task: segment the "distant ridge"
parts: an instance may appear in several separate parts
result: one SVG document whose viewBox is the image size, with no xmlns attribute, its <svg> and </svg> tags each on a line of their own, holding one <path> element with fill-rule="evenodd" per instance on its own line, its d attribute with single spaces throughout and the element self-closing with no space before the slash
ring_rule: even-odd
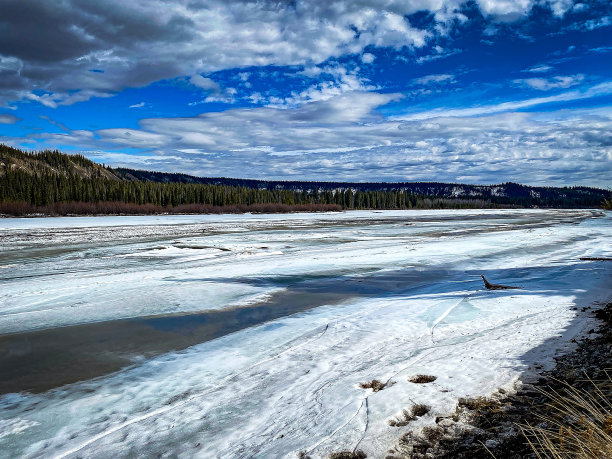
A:
<svg viewBox="0 0 612 459">
<path fill-rule="evenodd" d="M 107 167 L 96 163 L 80 155 L 70 155 L 55 151 L 27 152 L 0 144 L 0 202 L 23 202 L 33 206 L 43 206 L 60 202 L 120 202 L 139 205 L 148 204 L 165 207 L 192 204 L 215 206 L 267 204 L 300 205 L 336 205 L 345 209 L 364 208 L 388 209 L 409 208 L 543 207 L 556 208 L 597 208 L 610 204 L 610 191 L 592 187 L 534 187 L 509 182 L 496 185 L 479 185 L 430 182 L 399 182 L 395 183 L 375 182 L 297 181 L 260 180 L 217 177 L 198 177 L 180 173 L 171 173 Z"/>
<path fill-rule="evenodd" d="M 603 199 L 610 195 L 610 191 L 598 188 L 578 186 L 570 187 L 534 187 L 511 182 L 491 185 L 479 185 L 438 182 L 364 182 L 265 180 L 229 178 L 225 177 L 201 177 L 178 173 L 157 172 L 124 168 L 110 169 L 121 179 L 148 181 L 164 183 L 194 183 L 245 187 L 249 188 L 303 191 L 349 189 L 363 191 L 408 191 L 424 196 L 444 198 L 485 199 L 491 199 L 502 203 L 503 197 L 524 200 L 526 206 L 538 205 L 535 201 L 555 201 L 565 198 L 580 200 L 595 198 L 598 206 Z"/>
</svg>

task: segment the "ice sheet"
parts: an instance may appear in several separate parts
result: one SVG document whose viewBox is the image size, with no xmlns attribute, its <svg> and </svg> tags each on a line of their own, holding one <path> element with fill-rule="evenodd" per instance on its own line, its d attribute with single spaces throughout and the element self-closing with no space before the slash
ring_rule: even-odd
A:
<svg viewBox="0 0 612 459">
<path fill-rule="evenodd" d="M 115 374 L 36 395 L 10 394 L 0 398 L 0 421 L 13 429 L 0 440 L 0 455 L 34 457 L 75 457 L 177 455 L 184 457 L 296 457 L 300 450 L 320 458 L 332 451 L 358 447 L 373 457 L 381 457 L 402 433 L 452 410 L 459 397 L 486 394 L 500 387 L 509 387 L 521 372 L 548 358 L 587 324 L 576 320 L 572 306 L 610 298 L 608 264 L 581 262 L 578 256 L 611 256 L 612 217 L 589 211 L 459 211 L 451 212 L 400 212 L 275 216 L 271 222 L 260 216 L 206 217 L 205 223 L 194 217 L 187 223 L 156 226 L 144 218 L 129 231 L 127 225 L 85 228 L 79 234 L 90 234 L 89 243 L 68 234 L 75 229 L 68 224 L 42 228 L 28 221 L 29 238 L 23 237 L 24 227 L 2 230 L 3 258 L 0 328 L 5 332 L 178 311 L 228 307 L 311 278 L 339 284 L 356 275 L 367 284 L 387 272 L 379 294 L 321 307 L 249 328 L 185 350 L 160 356 Z M 415 403 L 430 404 L 432 412 L 406 428 L 391 427 L 387 421 Z M 483 273 L 493 282 L 523 285 L 522 290 L 484 291 L 479 275 Z M 376 394 L 358 384 L 374 379 L 396 383 Z M 408 377 L 419 372 L 438 376 L 434 384 L 418 385 L 408 382 Z M 403 276 L 417 272 L 424 282 L 402 282 Z M 145 236 L 132 229 L 149 224 Z M 11 248 L 12 244 L 24 246 L 17 255 Z"/>
</svg>

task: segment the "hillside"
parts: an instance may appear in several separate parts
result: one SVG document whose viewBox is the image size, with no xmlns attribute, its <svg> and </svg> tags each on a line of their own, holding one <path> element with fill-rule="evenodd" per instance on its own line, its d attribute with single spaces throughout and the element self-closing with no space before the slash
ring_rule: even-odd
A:
<svg viewBox="0 0 612 459">
<path fill-rule="evenodd" d="M 79 155 L 69 155 L 54 151 L 29 153 L 0 144 L 0 202 L 18 202 L 37 207 L 66 202 L 96 203 L 101 202 L 119 202 L 127 204 L 160 206 L 164 208 L 189 205 L 224 206 L 249 206 L 265 204 L 300 205 L 335 205 L 346 209 L 361 208 L 387 209 L 408 208 L 444 208 L 513 207 L 595 208 L 611 197 L 609 191 L 591 187 L 534 187 L 511 183 L 495 185 L 478 185 L 425 182 L 380 183 L 281 181 L 198 177 L 182 174 L 105 167 Z"/>
<path fill-rule="evenodd" d="M 533 187 L 510 182 L 496 185 L 478 185 L 432 182 L 336 182 L 314 181 L 284 181 L 220 178 L 196 177 L 184 174 L 156 172 L 119 168 L 112 170 L 116 175 L 124 179 L 149 181 L 167 183 L 196 183 L 264 189 L 276 189 L 311 192 L 342 189 L 365 192 L 370 191 L 405 191 L 425 197 L 432 197 L 448 199 L 479 199 L 501 204 L 514 204 L 526 207 L 598 207 L 603 199 L 610 195 L 609 191 L 591 187 Z"/>
<path fill-rule="evenodd" d="M 32 175 L 41 176 L 47 174 L 67 177 L 71 175 L 83 178 L 98 178 L 102 177 L 112 180 L 122 180 L 109 169 L 97 164 L 81 155 L 69 155 L 60 153 L 56 151 L 44 151 L 33 153 L 27 153 L 17 149 L 0 144 L 0 175 L 4 175 L 9 171 L 15 172 L 20 171 Z"/>
</svg>

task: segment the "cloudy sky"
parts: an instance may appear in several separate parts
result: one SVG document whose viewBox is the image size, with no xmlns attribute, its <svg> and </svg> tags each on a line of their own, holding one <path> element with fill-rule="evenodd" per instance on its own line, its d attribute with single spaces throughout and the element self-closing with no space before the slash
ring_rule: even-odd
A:
<svg viewBox="0 0 612 459">
<path fill-rule="evenodd" d="M 375 181 L 441 181 L 487 183 L 514 181 L 528 184 L 612 186 L 612 5 L 611 1 L 535 0 L 313 0 L 309 1 L 193 0 L 0 0 L 0 142 L 27 149 L 57 148 L 67 152 L 78 152 L 104 164 L 214 176 L 280 179 Z"/>
</svg>

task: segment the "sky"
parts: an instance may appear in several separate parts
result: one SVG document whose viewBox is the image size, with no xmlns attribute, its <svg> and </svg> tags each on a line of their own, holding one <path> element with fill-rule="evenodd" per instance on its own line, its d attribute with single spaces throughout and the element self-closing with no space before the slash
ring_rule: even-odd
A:
<svg viewBox="0 0 612 459">
<path fill-rule="evenodd" d="M 80 154 L 106 165 L 214 176 L 265 179 L 359 181 L 431 181 L 488 184 L 512 181 L 532 185 L 612 187 L 612 1 L 535 0 L 318 0 L 314 1 L 190 0 L 0 0 L 0 143 L 30 150 L 53 149 Z"/>
</svg>

